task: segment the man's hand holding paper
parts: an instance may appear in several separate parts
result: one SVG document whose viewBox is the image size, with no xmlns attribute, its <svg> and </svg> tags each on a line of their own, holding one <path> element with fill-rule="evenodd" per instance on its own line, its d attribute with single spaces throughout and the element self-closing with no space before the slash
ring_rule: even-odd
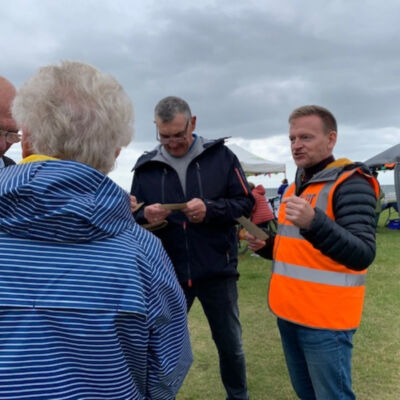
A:
<svg viewBox="0 0 400 400">
<path fill-rule="evenodd" d="M 202 223 L 206 215 L 206 208 L 205 204 L 202 200 L 198 198 L 194 198 L 188 202 L 186 208 L 182 209 L 182 212 L 186 215 L 190 222 L 195 223 Z"/>
<path fill-rule="evenodd" d="M 151 224 L 159 222 L 166 219 L 166 218 L 171 212 L 171 210 L 169 210 L 163 207 L 163 205 L 159 203 L 155 203 L 144 208 L 144 216 L 147 220 Z"/>
</svg>

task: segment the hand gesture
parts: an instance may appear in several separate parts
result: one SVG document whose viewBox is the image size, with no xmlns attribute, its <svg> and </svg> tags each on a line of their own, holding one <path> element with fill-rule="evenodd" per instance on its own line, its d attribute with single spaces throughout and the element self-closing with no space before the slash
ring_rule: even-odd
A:
<svg viewBox="0 0 400 400">
<path fill-rule="evenodd" d="M 302 229 L 309 229 L 310 226 L 315 214 L 315 212 L 309 202 L 302 198 L 293 195 L 283 200 L 282 203 L 286 204 L 286 216 L 287 220 L 291 222 L 298 227 Z"/>
</svg>

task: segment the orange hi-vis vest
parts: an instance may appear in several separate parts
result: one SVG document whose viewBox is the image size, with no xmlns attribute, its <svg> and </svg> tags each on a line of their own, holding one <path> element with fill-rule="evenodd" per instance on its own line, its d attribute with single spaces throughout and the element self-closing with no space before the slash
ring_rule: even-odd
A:
<svg viewBox="0 0 400 400">
<path fill-rule="evenodd" d="M 286 220 L 285 204 L 282 203 L 279 211 L 278 222 L 278 231 L 274 241 L 272 274 L 270 282 L 268 301 L 271 311 L 278 317 L 303 326 L 322 329 L 341 330 L 356 329 L 360 323 L 364 299 L 366 271 L 354 271 L 324 255 L 302 236 L 298 227 Z M 315 175 L 300 196 L 310 202 L 313 208 L 317 207 L 325 212 L 328 217 L 335 221 L 333 210 L 333 195 L 339 184 L 356 172 L 365 176 L 378 196 L 379 190 L 377 181 L 358 168 L 343 172 L 343 168 L 329 167 Z M 295 193 L 295 185 L 291 184 L 286 191 L 283 198 L 287 198 Z"/>
</svg>

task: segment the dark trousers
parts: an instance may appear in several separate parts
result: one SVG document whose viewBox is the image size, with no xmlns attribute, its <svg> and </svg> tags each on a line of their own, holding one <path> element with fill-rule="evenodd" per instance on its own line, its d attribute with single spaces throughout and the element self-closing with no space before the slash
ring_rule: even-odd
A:
<svg viewBox="0 0 400 400">
<path fill-rule="evenodd" d="M 244 352 L 242 347 L 241 328 L 239 317 L 237 282 L 236 277 L 228 277 L 230 278 L 217 279 L 194 283 L 191 288 L 183 288 L 187 300 L 188 310 L 189 311 L 196 297 L 199 299 L 209 323 L 213 339 L 216 345 L 219 355 L 220 368 L 221 378 L 227 393 L 227 400 L 248 400 L 246 376 L 245 359 Z"/>
</svg>

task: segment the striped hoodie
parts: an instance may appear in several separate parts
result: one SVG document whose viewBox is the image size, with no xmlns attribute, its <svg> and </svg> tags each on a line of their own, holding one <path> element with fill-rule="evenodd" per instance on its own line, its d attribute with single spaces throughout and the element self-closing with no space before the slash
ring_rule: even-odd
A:
<svg viewBox="0 0 400 400">
<path fill-rule="evenodd" d="M 172 399 L 180 387 L 192 361 L 186 318 L 186 304 L 170 261 L 157 238 L 138 226 L 131 216 L 128 195 L 102 173 L 86 165 L 72 161 L 44 161 L 13 166 L 0 170 L 0 399 L 37 400 L 55 399 L 106 400 L 145 399 Z"/>
</svg>

